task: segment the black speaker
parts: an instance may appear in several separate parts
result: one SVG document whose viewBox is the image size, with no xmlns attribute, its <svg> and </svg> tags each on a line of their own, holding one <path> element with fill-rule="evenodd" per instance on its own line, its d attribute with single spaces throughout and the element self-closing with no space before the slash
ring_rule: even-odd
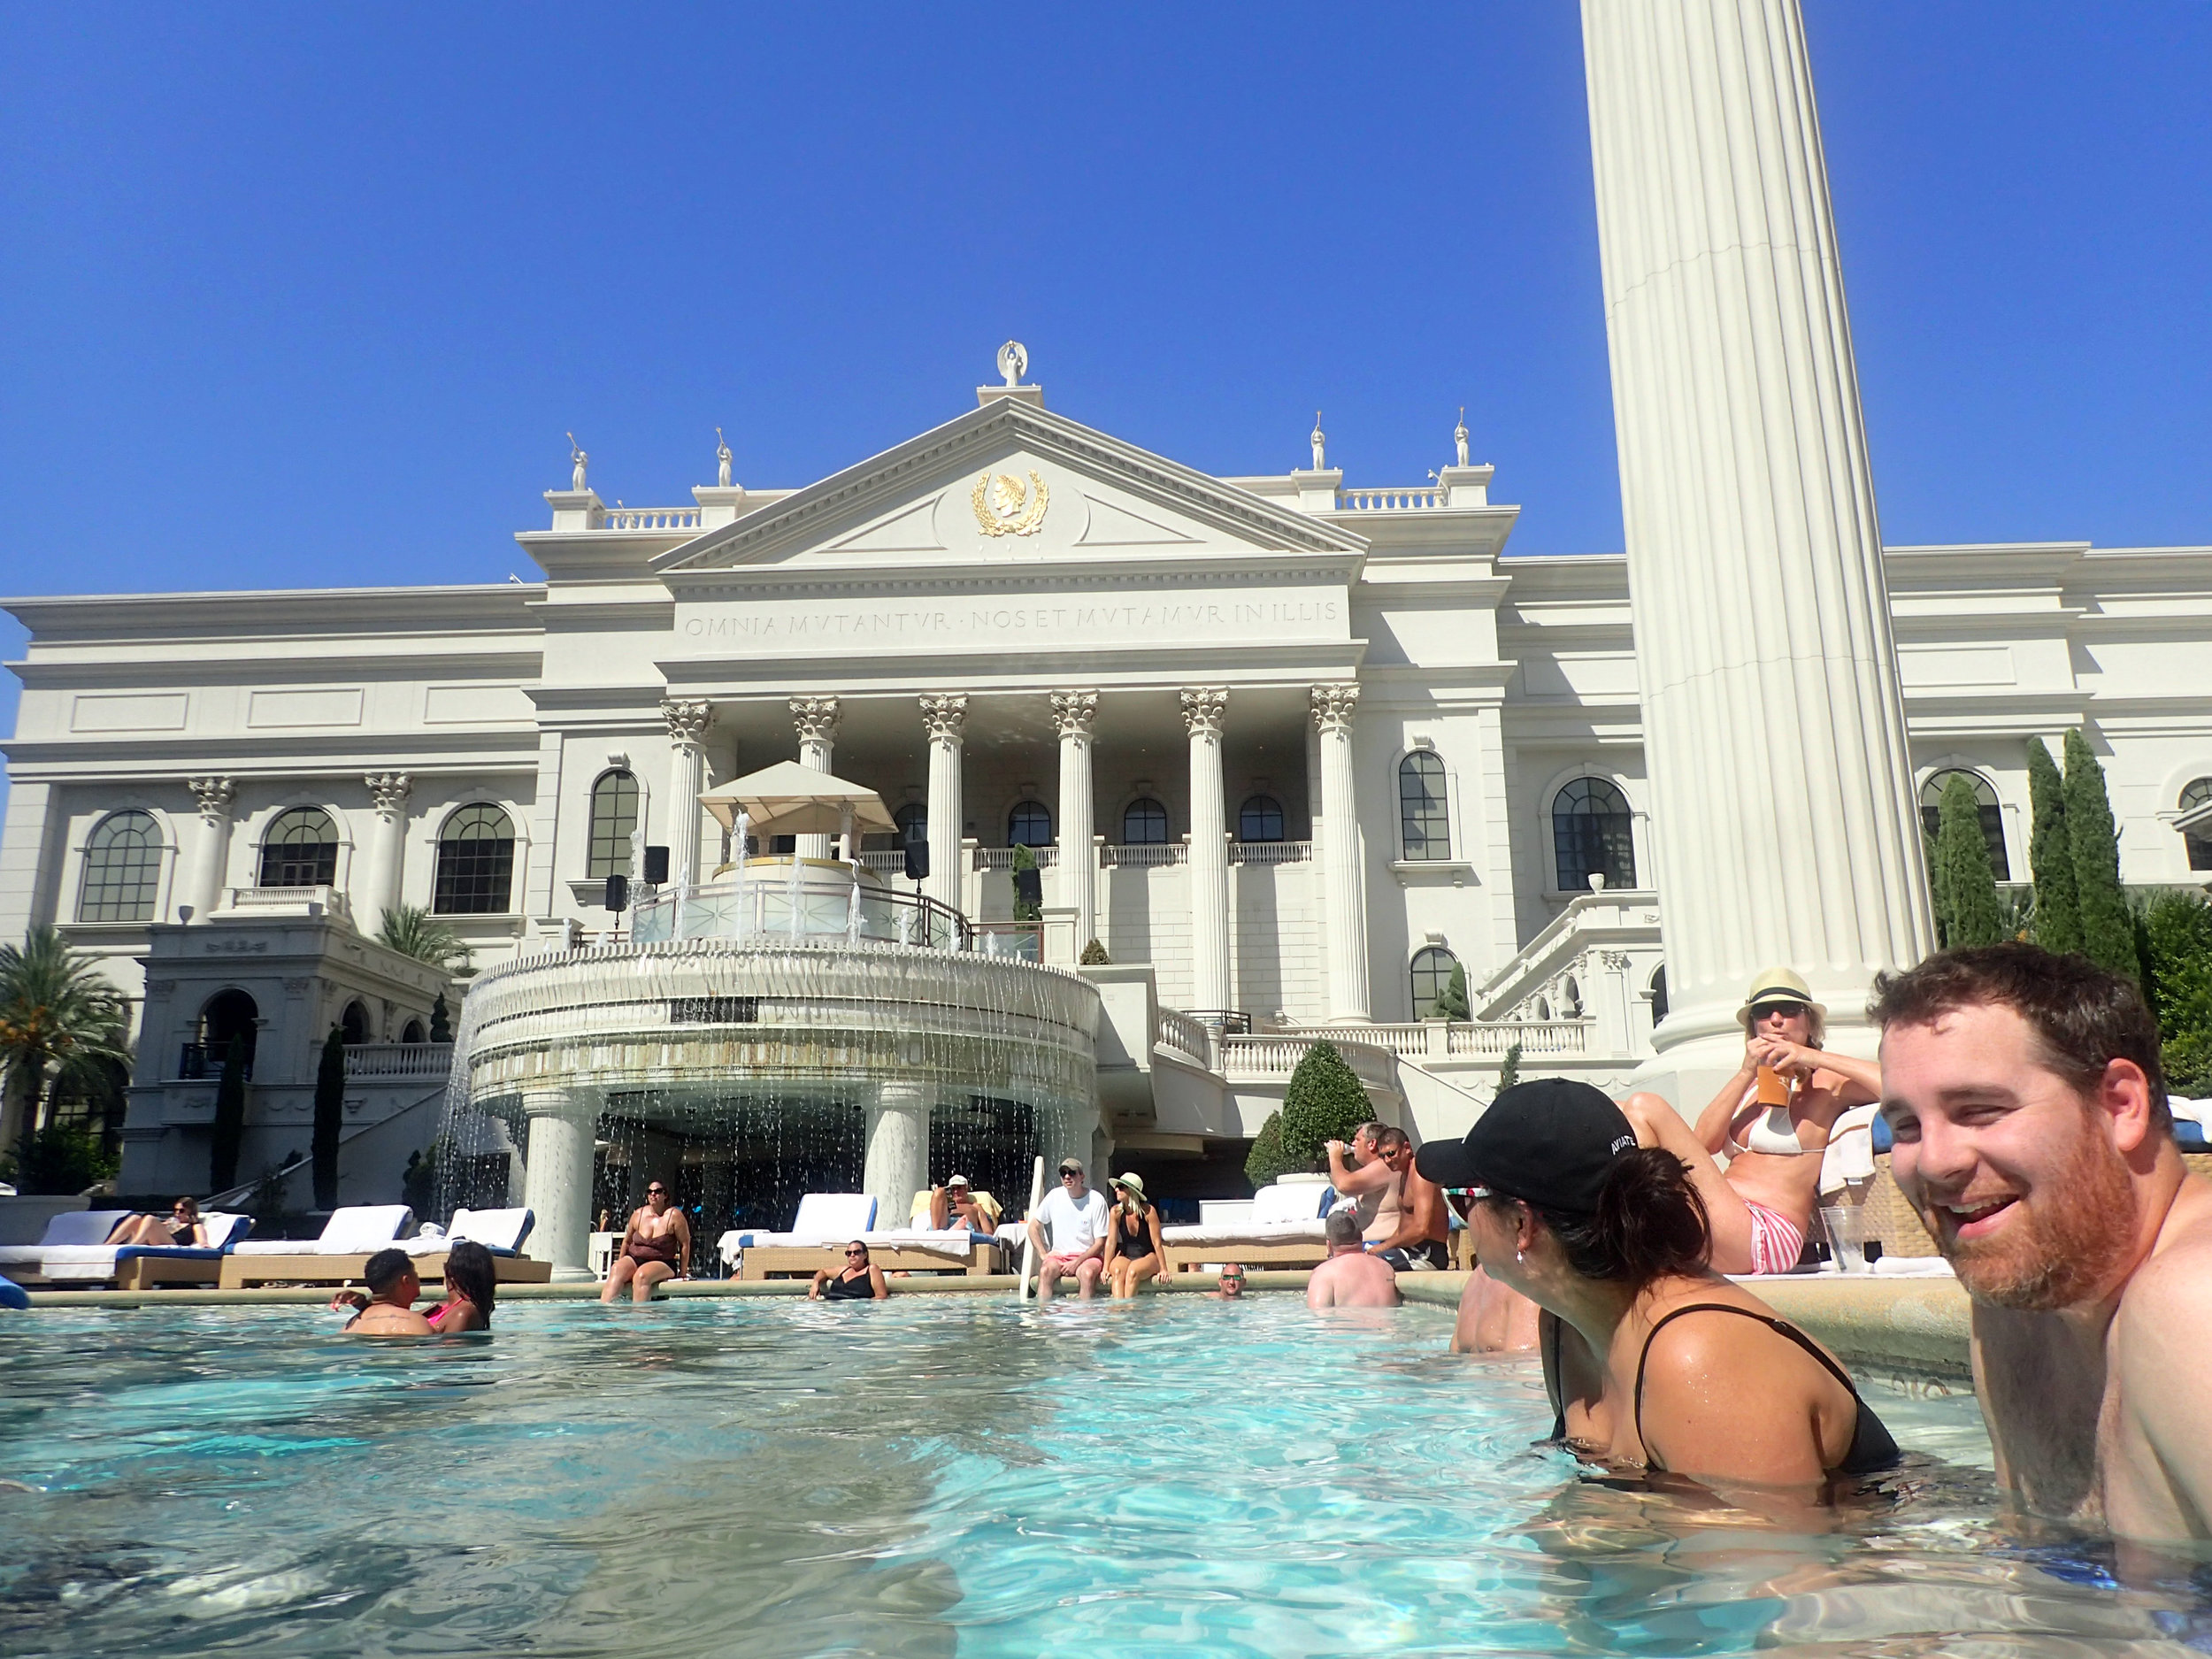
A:
<svg viewBox="0 0 2212 1659">
<path fill-rule="evenodd" d="M 668 880 L 670 849 L 665 846 L 648 846 L 644 849 L 642 879 L 645 883 L 657 886 L 664 884 Z"/>
<path fill-rule="evenodd" d="M 1012 872 L 1016 900 L 1033 907 L 1041 907 L 1042 895 L 1041 873 L 1041 870 L 1030 869 Z"/>
<path fill-rule="evenodd" d="M 616 873 L 606 877 L 604 907 L 607 910 L 618 913 L 626 910 L 629 902 L 628 879 L 626 875 Z"/>
<path fill-rule="evenodd" d="M 904 843 L 904 873 L 909 879 L 918 881 L 926 879 L 930 873 L 929 849 L 926 841 L 909 841 Z"/>
</svg>

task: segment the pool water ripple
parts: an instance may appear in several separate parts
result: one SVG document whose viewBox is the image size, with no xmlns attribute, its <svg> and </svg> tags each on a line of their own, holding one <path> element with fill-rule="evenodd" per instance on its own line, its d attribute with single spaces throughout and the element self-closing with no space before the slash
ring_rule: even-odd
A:
<svg viewBox="0 0 2212 1659">
<path fill-rule="evenodd" d="M 1903 1500 L 1859 1507 L 1828 1531 L 1801 1535 L 1579 1473 L 1566 1456 L 1532 1445 L 1549 1419 L 1534 1363 L 1448 1357 L 1438 1310 L 1317 1317 L 1286 1296 L 1228 1307 L 1194 1296 L 1047 1310 L 963 1296 L 841 1307 L 761 1302 L 509 1306 L 493 1340 L 367 1346 L 333 1335 L 335 1320 L 303 1309 L 44 1311 L 12 1325 L 0 1353 L 0 1654 L 135 1655 L 163 1647 L 275 1654 L 914 1655 L 1699 1654 L 1776 1647 L 1799 1654 L 2171 1652 L 2208 1628 L 2191 1583 L 2119 1592 L 2100 1578 L 2094 1549 L 2013 1537 L 2000 1524 L 1971 1399 L 1877 1399 L 1914 1457 Z"/>
</svg>

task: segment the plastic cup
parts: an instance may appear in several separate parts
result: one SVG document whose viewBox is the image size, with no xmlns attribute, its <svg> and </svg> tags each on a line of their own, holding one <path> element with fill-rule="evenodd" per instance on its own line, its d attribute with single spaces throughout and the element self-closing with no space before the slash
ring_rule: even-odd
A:
<svg viewBox="0 0 2212 1659">
<path fill-rule="evenodd" d="M 1820 1212 L 1837 1271 L 1847 1273 L 1864 1273 L 1871 1271 L 1865 1252 L 1865 1217 L 1863 1210 L 1855 1206 L 1822 1207 Z"/>
</svg>

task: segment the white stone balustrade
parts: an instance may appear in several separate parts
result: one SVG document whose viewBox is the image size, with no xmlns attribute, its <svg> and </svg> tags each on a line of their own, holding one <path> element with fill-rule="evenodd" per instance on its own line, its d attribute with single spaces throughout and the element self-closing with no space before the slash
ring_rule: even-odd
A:
<svg viewBox="0 0 2212 1659">
<path fill-rule="evenodd" d="M 1417 511 L 1438 509 L 1445 504 L 1445 492 L 1435 486 L 1405 488 L 1347 488 L 1337 492 L 1339 511 Z"/>
<path fill-rule="evenodd" d="M 453 1046 L 449 1043 L 364 1043 L 344 1048 L 345 1073 L 348 1079 L 442 1079 L 449 1072 Z"/>
</svg>

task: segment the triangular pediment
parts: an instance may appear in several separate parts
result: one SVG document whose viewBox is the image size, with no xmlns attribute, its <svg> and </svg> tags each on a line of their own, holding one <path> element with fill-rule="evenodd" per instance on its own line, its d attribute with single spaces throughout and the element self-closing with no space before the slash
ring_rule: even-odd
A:
<svg viewBox="0 0 2212 1659">
<path fill-rule="evenodd" d="M 910 565 L 938 570 L 977 565 L 1173 559 L 1261 553 L 1359 555 L 1365 539 L 1025 402 L 1001 398 L 658 557 L 652 567 L 671 578 L 767 566 L 806 566 L 810 573 Z"/>
</svg>

